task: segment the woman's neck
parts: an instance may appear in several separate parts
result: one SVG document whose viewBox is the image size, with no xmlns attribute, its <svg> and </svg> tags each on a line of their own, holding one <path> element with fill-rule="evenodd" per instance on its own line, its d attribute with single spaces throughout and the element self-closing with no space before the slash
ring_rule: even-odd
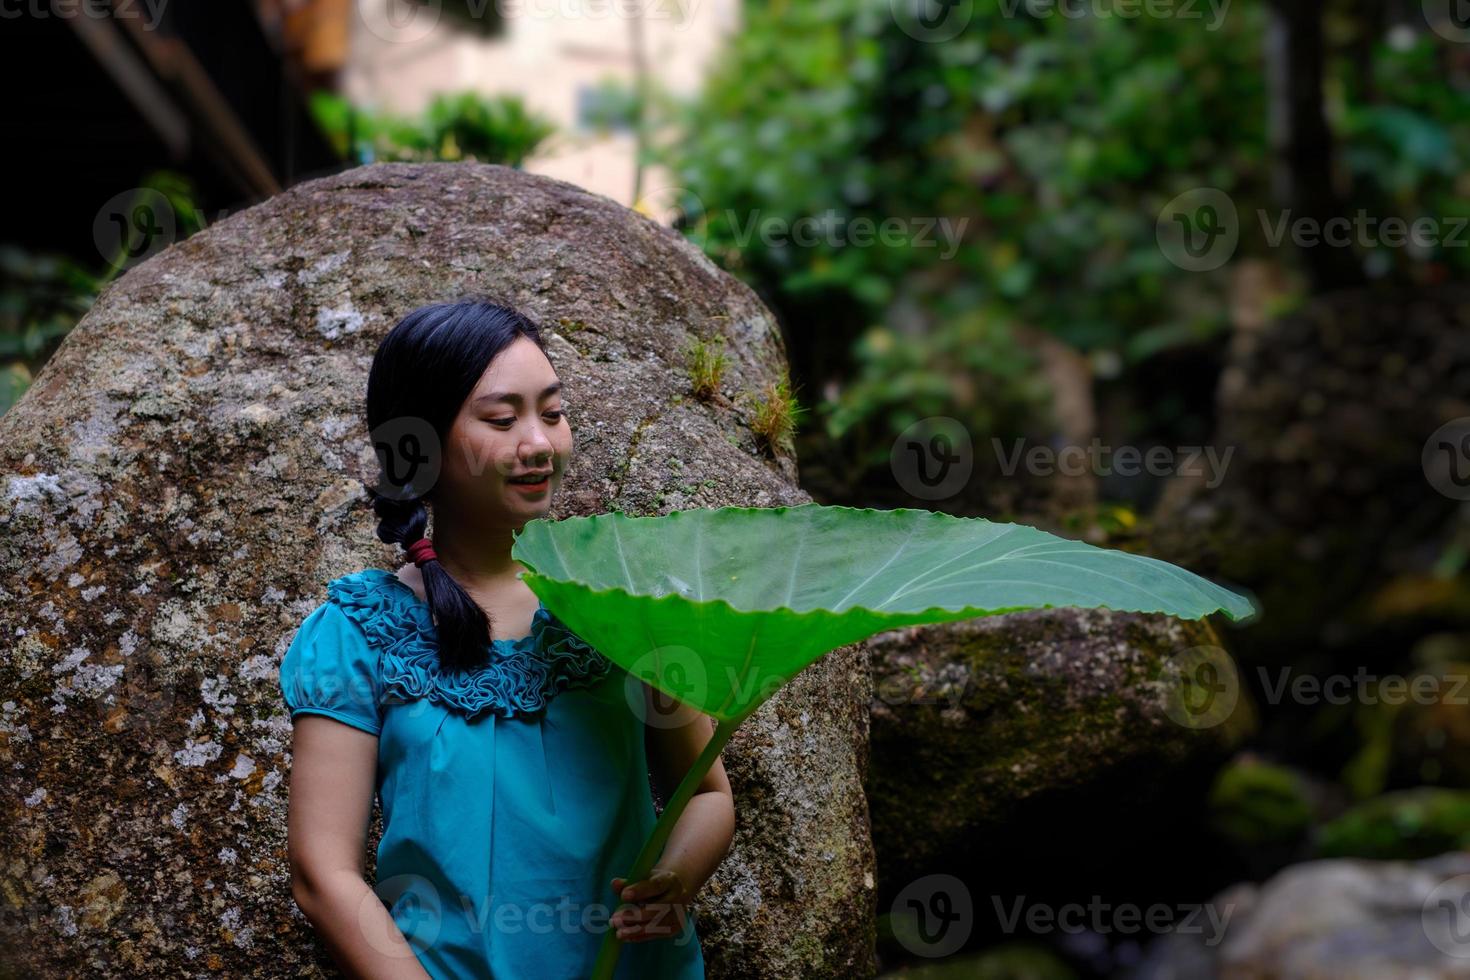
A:
<svg viewBox="0 0 1470 980">
<path fill-rule="evenodd" d="M 489 526 L 470 520 L 461 519 L 459 515 L 441 506 L 434 511 L 432 543 L 439 561 L 449 574 L 468 589 L 477 586 L 493 588 L 515 578 L 525 569 L 511 557 L 515 529 L 505 525 Z"/>
</svg>

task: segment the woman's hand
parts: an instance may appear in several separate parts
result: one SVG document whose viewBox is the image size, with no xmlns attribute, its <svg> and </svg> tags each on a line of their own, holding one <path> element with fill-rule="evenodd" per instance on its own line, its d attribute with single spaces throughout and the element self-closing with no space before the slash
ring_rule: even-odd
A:
<svg viewBox="0 0 1470 980">
<path fill-rule="evenodd" d="M 634 907 L 622 907 L 610 917 L 610 927 L 615 928 L 620 941 L 637 942 L 682 935 L 688 922 L 688 906 L 693 896 L 689 894 L 678 874 L 671 869 L 654 867 L 647 879 L 625 886 L 625 879 L 618 877 L 612 878 L 612 887 L 623 900 L 634 903 Z"/>
</svg>

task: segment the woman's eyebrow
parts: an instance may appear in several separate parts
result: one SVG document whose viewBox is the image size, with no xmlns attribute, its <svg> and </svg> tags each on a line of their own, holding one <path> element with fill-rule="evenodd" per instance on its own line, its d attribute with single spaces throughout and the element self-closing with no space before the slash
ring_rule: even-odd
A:
<svg viewBox="0 0 1470 980">
<path fill-rule="evenodd" d="M 513 392 L 489 392 L 479 396 L 474 400 L 475 404 L 505 401 L 517 405 L 521 404 L 523 400 L 520 394 Z M 540 400 L 558 392 L 562 389 L 562 382 L 556 382 L 543 389 L 536 398 Z"/>
</svg>

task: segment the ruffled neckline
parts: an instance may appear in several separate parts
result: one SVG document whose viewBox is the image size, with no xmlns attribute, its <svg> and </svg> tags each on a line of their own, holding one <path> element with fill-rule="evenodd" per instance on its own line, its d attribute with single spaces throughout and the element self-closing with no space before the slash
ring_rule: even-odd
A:
<svg viewBox="0 0 1470 980">
<path fill-rule="evenodd" d="M 544 604 L 538 604 L 528 636 L 491 640 L 489 662 L 472 670 L 447 673 L 440 671 L 437 637 L 428 605 L 394 573 L 373 567 L 332 580 L 328 585 L 329 598 L 362 628 L 371 645 L 378 651 L 384 703 L 425 699 L 445 705 L 473 717 L 488 712 L 507 718 L 542 711 L 559 692 L 593 685 L 606 676 L 613 663 L 561 622 Z"/>
</svg>

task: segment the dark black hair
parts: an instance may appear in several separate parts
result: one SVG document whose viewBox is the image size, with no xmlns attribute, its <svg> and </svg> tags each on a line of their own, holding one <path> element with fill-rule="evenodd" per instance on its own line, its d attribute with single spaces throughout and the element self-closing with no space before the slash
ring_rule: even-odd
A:
<svg viewBox="0 0 1470 980">
<path fill-rule="evenodd" d="M 449 431 L 461 407 L 495 356 L 523 335 L 546 351 L 537 326 L 520 312 L 477 295 L 418 308 L 405 315 L 381 341 L 370 369 L 366 392 L 366 421 L 379 461 L 378 484 L 367 487 L 378 519 L 377 538 L 406 547 L 425 537 L 428 514 Z M 425 592 L 438 637 L 440 668 L 449 672 L 481 666 L 488 661 L 491 624 L 485 612 L 435 559 L 421 566 Z"/>
</svg>

